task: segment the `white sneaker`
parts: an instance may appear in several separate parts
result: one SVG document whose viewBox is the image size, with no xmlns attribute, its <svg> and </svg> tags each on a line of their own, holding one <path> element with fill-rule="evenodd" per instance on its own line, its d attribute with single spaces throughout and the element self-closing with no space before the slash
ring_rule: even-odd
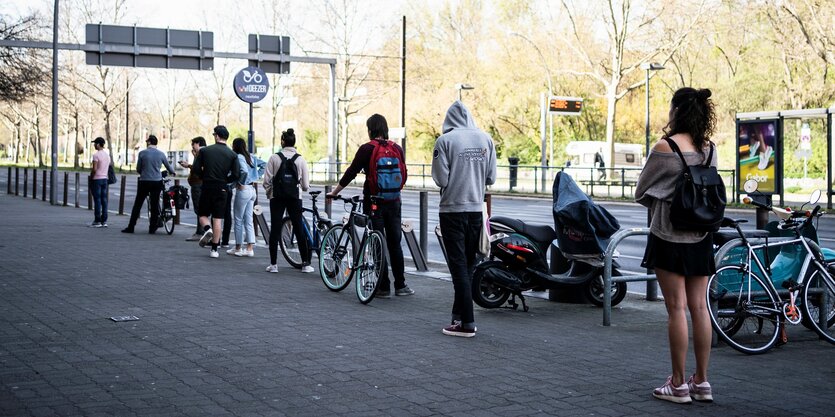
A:
<svg viewBox="0 0 835 417">
<path fill-rule="evenodd" d="M 88 227 L 93 228 L 98 228 L 102 227 L 101 224 L 102 223 L 93 222 L 93 223 L 88 226 Z"/>
<path fill-rule="evenodd" d="M 101 223 L 101 227 L 103 228 L 107 228 L 108 226 L 109 225 L 105 222 L 103 223 Z"/>
<path fill-rule="evenodd" d="M 240 251 L 237 251 L 233 254 L 238 257 L 254 257 L 254 250 L 247 250 L 242 248 Z"/>
<path fill-rule="evenodd" d="M 219 257 L 219 253 L 215 250 L 211 250 L 209 256 L 212 258 L 217 258 Z"/>
<path fill-rule="evenodd" d="M 277 265 L 269 265 L 266 269 L 267 272 L 274 273 L 278 273 L 278 269 Z"/>
<path fill-rule="evenodd" d="M 765 170 L 769 165 L 770 159 L 773 153 L 773 147 L 767 146 L 764 151 L 760 155 L 760 159 L 757 167 L 761 170 Z"/>
<path fill-rule="evenodd" d="M 210 244 L 213 238 L 213 233 L 211 229 L 210 229 L 206 231 L 205 231 L 202 236 L 198 242 L 199 246 L 201 247 L 205 247 Z"/>
<path fill-rule="evenodd" d="M 227 250 L 226 251 L 227 254 L 230 255 L 241 256 L 237 254 L 243 249 L 235 249 L 234 247 Z"/>
<path fill-rule="evenodd" d="M 750 153 L 749 151 L 750 156 L 753 156 L 757 154 L 757 151 L 760 145 L 760 143 L 759 141 L 755 141 L 750 147 Z"/>
<path fill-rule="evenodd" d="M 306 265 L 301 268 L 301 272 L 306 273 L 311 273 L 315 271 L 313 267 L 310 265 Z"/>
</svg>

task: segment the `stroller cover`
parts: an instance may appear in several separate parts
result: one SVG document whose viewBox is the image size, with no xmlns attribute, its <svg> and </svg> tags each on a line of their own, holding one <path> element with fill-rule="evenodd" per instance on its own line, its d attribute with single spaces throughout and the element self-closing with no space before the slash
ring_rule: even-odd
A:
<svg viewBox="0 0 835 417">
<path fill-rule="evenodd" d="M 590 197 L 584 193 L 570 176 L 563 171 L 556 175 L 552 189 L 553 212 L 554 224 L 559 248 L 567 258 L 578 260 L 597 266 L 603 266 L 603 254 L 612 235 L 620 229 L 618 220 L 604 208 L 594 203 Z"/>
</svg>

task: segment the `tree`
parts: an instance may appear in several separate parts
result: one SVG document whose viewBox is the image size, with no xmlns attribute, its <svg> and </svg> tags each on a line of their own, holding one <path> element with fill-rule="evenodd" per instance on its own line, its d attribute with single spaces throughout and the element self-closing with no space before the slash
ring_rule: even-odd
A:
<svg viewBox="0 0 835 417">
<path fill-rule="evenodd" d="M 660 2 L 648 3 L 639 8 L 630 0 L 607 0 L 602 10 L 598 10 L 602 15 L 607 37 L 604 45 L 597 45 L 588 32 L 580 29 L 594 26 L 590 19 L 582 20 L 577 8 L 570 5 L 567 0 L 561 0 L 563 8 L 567 15 L 573 39 L 563 38 L 563 44 L 573 51 L 576 59 L 571 62 L 585 68 L 581 70 L 566 68 L 561 71 L 591 78 L 599 87 L 598 93 L 606 98 L 606 139 L 610 162 L 614 160 L 615 125 L 618 101 L 634 90 L 646 84 L 644 77 L 638 78 L 642 64 L 654 61 L 666 63 L 677 50 L 683 46 L 686 39 L 701 18 L 705 9 L 703 0 L 694 7 L 682 8 L 674 3 Z M 679 15 L 683 21 L 678 25 L 663 27 L 659 17 L 677 8 L 694 11 L 685 15 Z"/>
<path fill-rule="evenodd" d="M 51 79 L 51 74 L 46 70 L 49 66 L 48 61 L 43 53 L 34 49 L 20 48 L 0 47 L 0 96 L 0 101 L 13 102 L 21 102 L 36 94 L 41 93 L 44 87 Z M 15 20 L 5 14 L 0 14 L 0 40 L 33 40 L 43 28 L 41 18 L 36 14 L 31 14 Z"/>
</svg>

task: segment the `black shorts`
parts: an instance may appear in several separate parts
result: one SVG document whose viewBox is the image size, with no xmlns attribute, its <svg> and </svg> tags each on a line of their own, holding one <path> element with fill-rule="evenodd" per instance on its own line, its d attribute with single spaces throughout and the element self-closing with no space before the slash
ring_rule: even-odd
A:
<svg viewBox="0 0 835 417">
<path fill-rule="evenodd" d="M 648 235 L 647 245 L 641 266 L 645 268 L 658 268 L 685 276 L 712 276 L 716 270 L 714 258 L 712 236 L 709 232 L 702 241 L 694 243 L 679 243 L 666 241 L 652 234 Z"/>
<path fill-rule="evenodd" d="M 198 206 L 198 216 L 211 216 L 215 218 L 222 219 L 224 218 L 226 204 L 230 193 L 225 186 L 207 186 L 204 184 L 201 189 L 200 198 Z"/>
</svg>

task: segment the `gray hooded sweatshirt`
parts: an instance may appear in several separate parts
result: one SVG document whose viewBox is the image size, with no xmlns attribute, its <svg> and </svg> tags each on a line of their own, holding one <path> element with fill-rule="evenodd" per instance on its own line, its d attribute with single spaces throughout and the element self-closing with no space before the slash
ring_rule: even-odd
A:
<svg viewBox="0 0 835 417">
<path fill-rule="evenodd" d="M 496 152 L 491 138 L 477 127 L 469 111 L 460 101 L 455 101 L 448 110 L 443 125 L 443 133 L 437 140 L 434 148 L 432 166 L 432 179 L 441 189 L 440 213 L 469 212 L 481 212 L 486 186 L 494 184 L 496 176 Z"/>
</svg>

